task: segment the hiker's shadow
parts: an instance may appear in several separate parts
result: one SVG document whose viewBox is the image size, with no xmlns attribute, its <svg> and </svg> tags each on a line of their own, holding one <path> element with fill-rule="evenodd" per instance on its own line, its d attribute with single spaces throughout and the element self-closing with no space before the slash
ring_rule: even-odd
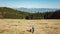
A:
<svg viewBox="0 0 60 34">
<path fill-rule="evenodd" d="M 30 30 L 26 30 L 29 32 L 31 32 L 31 28 Z"/>
</svg>

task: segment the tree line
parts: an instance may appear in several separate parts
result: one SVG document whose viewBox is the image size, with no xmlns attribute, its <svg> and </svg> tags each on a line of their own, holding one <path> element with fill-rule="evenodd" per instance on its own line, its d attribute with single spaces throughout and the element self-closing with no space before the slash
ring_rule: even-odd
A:
<svg viewBox="0 0 60 34">
<path fill-rule="evenodd" d="M 24 12 L 12 9 L 13 8 L 1 7 L 0 8 L 0 18 L 7 19 L 60 19 L 60 10 L 53 11 L 49 12 L 42 12 L 44 13 L 38 12 L 34 13 Z"/>
</svg>

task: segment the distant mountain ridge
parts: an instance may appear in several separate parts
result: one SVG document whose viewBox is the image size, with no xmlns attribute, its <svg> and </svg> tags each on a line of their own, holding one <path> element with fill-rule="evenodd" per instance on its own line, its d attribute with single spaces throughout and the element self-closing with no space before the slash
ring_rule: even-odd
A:
<svg viewBox="0 0 60 34">
<path fill-rule="evenodd" d="M 38 12 L 43 12 L 54 11 L 58 9 L 55 8 L 17 8 L 15 9 L 21 11 L 25 12 L 29 12 L 33 13 Z"/>
</svg>

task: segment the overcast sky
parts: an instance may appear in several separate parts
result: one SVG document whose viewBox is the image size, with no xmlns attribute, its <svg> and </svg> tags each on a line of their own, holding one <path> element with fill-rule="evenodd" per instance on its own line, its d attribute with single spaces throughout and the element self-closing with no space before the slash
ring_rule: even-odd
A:
<svg viewBox="0 0 60 34">
<path fill-rule="evenodd" d="M 0 7 L 5 7 L 18 8 L 22 7 L 29 8 L 60 8 L 60 0 L 0 0 Z"/>
</svg>

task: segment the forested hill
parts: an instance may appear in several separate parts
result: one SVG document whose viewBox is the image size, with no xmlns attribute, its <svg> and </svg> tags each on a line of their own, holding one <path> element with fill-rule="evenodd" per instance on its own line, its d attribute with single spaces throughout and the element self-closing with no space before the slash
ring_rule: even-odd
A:
<svg viewBox="0 0 60 34">
<path fill-rule="evenodd" d="M 60 19 L 60 10 L 56 10 L 55 12 L 46 12 L 44 16 L 44 19 Z"/>
<path fill-rule="evenodd" d="M 34 13 L 28 16 L 29 18 L 27 19 L 60 19 L 60 10 L 56 10 L 56 11 L 47 12 L 41 13 L 37 12 L 39 13 Z"/>
<path fill-rule="evenodd" d="M 15 10 L 11 8 L 4 7 L 0 7 L 0 18 L 4 18 L 15 19 L 22 19 L 26 17 L 29 13 L 16 10 Z"/>
<path fill-rule="evenodd" d="M 40 12 L 34 13 L 30 13 L 21 11 L 15 10 L 11 8 L 4 7 L 0 7 L 0 18 L 7 19 L 60 19 L 60 10 L 53 11 L 49 12 L 39 13 Z"/>
</svg>

